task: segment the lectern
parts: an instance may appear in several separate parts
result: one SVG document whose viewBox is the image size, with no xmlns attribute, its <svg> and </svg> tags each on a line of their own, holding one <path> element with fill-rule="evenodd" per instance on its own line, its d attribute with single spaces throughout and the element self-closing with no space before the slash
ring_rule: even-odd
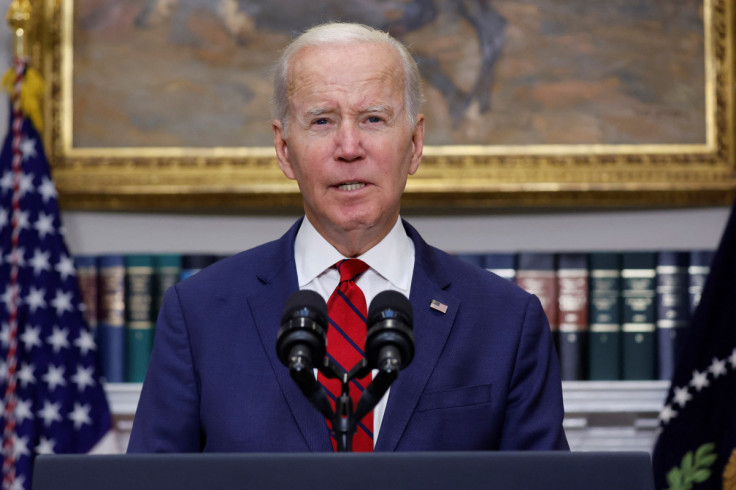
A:
<svg viewBox="0 0 736 490">
<path fill-rule="evenodd" d="M 36 459 L 32 490 L 82 490 L 86 489 L 125 490 L 201 490 L 205 489 L 244 490 L 294 489 L 299 490 L 525 490 L 654 490 L 649 453 L 598 452 L 418 452 L 414 453 L 348 453 L 186 454 L 122 455 L 89 456 L 85 455 L 40 456 Z"/>
</svg>

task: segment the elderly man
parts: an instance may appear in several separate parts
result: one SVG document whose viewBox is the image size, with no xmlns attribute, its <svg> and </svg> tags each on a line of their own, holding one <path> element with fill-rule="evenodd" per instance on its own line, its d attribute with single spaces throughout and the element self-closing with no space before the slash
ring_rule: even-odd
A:
<svg viewBox="0 0 736 490">
<path fill-rule="evenodd" d="M 328 356 L 348 371 L 363 355 L 366 305 L 381 291 L 394 290 L 409 298 L 414 312 L 415 357 L 355 434 L 355 450 L 369 451 L 566 449 L 558 363 L 546 319 L 538 299 L 505 280 L 427 245 L 410 225 L 399 218 L 400 201 L 408 176 L 417 172 L 423 151 L 424 117 L 419 111 L 423 95 L 417 67 L 405 47 L 383 32 L 355 24 L 327 24 L 310 29 L 294 41 L 283 54 L 275 77 L 273 136 L 279 164 L 286 177 L 296 180 L 303 196 L 305 215 L 280 239 L 219 262 L 167 291 L 159 319 L 154 349 L 135 419 L 129 448 L 130 452 L 239 451 L 332 451 L 335 446 L 329 423 L 305 398 L 278 357 L 275 348 L 281 316 L 289 295 L 300 288 L 316 291 L 329 303 Z M 351 386 L 351 396 L 358 397 L 371 375 Z M 320 382 L 332 393 L 335 387 L 320 376 Z"/>
</svg>

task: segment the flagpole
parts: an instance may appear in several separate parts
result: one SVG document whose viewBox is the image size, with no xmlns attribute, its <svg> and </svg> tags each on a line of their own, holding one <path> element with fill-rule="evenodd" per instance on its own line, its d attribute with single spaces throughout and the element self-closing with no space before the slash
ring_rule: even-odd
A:
<svg viewBox="0 0 736 490">
<path fill-rule="evenodd" d="M 32 8 L 30 0 L 13 0 L 7 11 L 6 18 L 7 22 L 14 34 L 14 54 L 17 59 L 21 59 L 25 58 L 28 51 L 27 30 L 31 16 Z"/>
<path fill-rule="evenodd" d="M 15 75 L 12 96 L 12 150 L 13 192 L 12 205 L 10 270 L 9 342 L 6 360 L 7 376 L 7 384 L 3 401 L 4 408 L 3 413 L 4 420 L 3 435 L 3 474 L 2 485 L 3 489 L 9 489 L 15 486 L 16 474 L 15 468 L 16 460 L 15 450 L 16 434 L 17 381 L 18 339 L 18 315 L 19 297 L 18 274 L 20 262 L 18 242 L 20 230 L 20 181 L 22 173 L 22 153 L 20 148 L 23 118 L 20 103 L 20 95 L 27 62 L 26 53 L 27 36 L 26 31 L 31 16 L 31 6 L 29 0 L 13 0 L 8 10 L 6 18 L 10 27 L 14 32 L 14 67 Z"/>
</svg>

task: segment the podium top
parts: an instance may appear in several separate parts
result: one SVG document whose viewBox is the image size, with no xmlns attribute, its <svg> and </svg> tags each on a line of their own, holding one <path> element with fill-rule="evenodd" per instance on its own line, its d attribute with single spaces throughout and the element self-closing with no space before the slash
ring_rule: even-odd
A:
<svg viewBox="0 0 736 490">
<path fill-rule="evenodd" d="M 429 453 L 339 453 L 197 454 L 106 455 L 102 456 L 74 455 L 40 456 L 36 459 L 33 480 L 33 490 L 101 489 L 114 490 L 148 490 L 255 489 L 259 490 L 297 488 L 301 490 L 343 488 L 354 490 L 445 490 L 462 488 L 466 490 L 525 490 L 529 489 L 564 490 L 586 489 L 609 490 L 631 489 L 654 490 L 649 453 L 615 452 L 434 452 Z"/>
</svg>

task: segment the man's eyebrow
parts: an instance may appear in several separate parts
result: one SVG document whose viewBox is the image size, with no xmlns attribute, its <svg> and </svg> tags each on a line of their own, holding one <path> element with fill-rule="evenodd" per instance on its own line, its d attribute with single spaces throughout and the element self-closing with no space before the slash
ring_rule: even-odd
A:
<svg viewBox="0 0 736 490">
<path fill-rule="evenodd" d="M 361 113 L 386 113 L 390 115 L 393 114 L 393 109 L 390 105 L 382 104 L 371 106 L 366 108 L 361 111 Z"/>
<path fill-rule="evenodd" d="M 311 117 L 320 116 L 325 114 L 331 112 L 331 110 L 325 107 L 315 107 L 317 108 L 312 108 L 307 110 L 305 113 L 306 116 Z"/>
</svg>

